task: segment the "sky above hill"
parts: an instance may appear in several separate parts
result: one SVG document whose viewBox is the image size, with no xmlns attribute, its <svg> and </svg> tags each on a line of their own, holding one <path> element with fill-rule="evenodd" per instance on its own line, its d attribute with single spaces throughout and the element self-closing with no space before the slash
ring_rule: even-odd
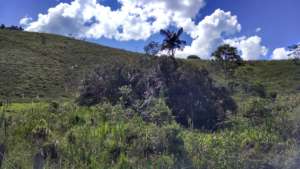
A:
<svg viewBox="0 0 300 169">
<path fill-rule="evenodd" d="M 144 45 L 153 40 L 160 41 L 159 30 L 169 28 L 173 29 L 183 27 L 185 32 L 183 37 L 188 43 L 184 50 L 177 53 L 177 57 L 185 57 L 192 54 L 198 55 L 202 58 L 208 59 L 213 51 L 221 44 L 227 43 L 238 48 L 244 60 L 271 59 L 288 59 L 288 52 L 285 47 L 300 42 L 300 11 L 300 0 L 11 0 L 7 1 L 3 0 L 0 3 L 0 23 L 8 25 L 22 25 L 26 31 L 54 33 L 84 39 L 105 45 L 129 50 L 142 52 Z"/>
</svg>

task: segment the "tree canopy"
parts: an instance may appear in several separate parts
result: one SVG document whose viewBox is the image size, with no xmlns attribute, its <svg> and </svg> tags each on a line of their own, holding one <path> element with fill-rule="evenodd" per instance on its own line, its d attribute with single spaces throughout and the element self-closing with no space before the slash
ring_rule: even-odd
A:
<svg viewBox="0 0 300 169">
<path fill-rule="evenodd" d="M 238 52 L 237 48 L 231 46 L 227 44 L 226 44 L 219 46 L 216 51 L 212 53 L 212 57 L 214 62 L 224 71 L 226 77 L 231 76 L 236 68 L 242 64 L 242 59 Z"/>
</svg>

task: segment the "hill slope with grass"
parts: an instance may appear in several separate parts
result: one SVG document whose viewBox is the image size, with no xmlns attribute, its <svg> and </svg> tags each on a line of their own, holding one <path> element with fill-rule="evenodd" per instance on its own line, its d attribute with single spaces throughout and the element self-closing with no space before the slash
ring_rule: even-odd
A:
<svg viewBox="0 0 300 169">
<path fill-rule="evenodd" d="M 70 38 L 55 35 L 6 30 L 0 30 L 0 98 L 49 98 L 68 97 L 76 95 L 81 80 L 98 65 L 109 65 L 113 62 L 118 62 L 136 64 L 140 54 L 103 46 Z M 237 77 L 242 77 L 244 81 L 259 83 L 263 85 L 270 91 L 285 92 L 293 92 L 300 89 L 300 68 L 291 61 L 260 61 L 256 62 L 249 62 L 237 71 Z M 215 70 L 210 62 L 198 60 L 189 60 L 188 62 L 199 67 L 203 67 L 207 69 L 213 78 L 219 83 L 225 83 L 222 74 L 219 70 Z"/>
<path fill-rule="evenodd" d="M 0 30 L 0 97 L 6 97 L 19 98 L 21 97 L 30 98 L 38 96 L 41 97 L 57 97 L 70 96 L 86 72 L 94 68 L 96 65 L 106 63 L 115 62 L 116 60 L 124 62 L 131 62 L 139 54 L 122 50 L 102 46 L 86 42 L 60 36 L 47 34 L 5 30 Z"/>
</svg>

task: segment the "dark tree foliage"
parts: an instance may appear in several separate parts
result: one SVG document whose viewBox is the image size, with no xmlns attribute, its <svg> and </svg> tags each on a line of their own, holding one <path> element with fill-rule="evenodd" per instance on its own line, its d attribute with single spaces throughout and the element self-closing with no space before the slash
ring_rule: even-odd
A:
<svg viewBox="0 0 300 169">
<path fill-rule="evenodd" d="M 234 47 L 229 46 L 231 45 L 225 44 L 217 48 L 217 50 L 213 53 L 212 54 L 213 60 L 214 58 L 214 63 L 218 66 L 223 70 L 226 77 L 232 76 L 236 68 L 240 66 L 242 63 L 242 59 L 238 53 L 237 49 Z"/>
<path fill-rule="evenodd" d="M 11 26 L 6 28 L 9 30 L 14 30 L 23 31 L 24 29 L 20 26 Z"/>
<path fill-rule="evenodd" d="M 104 68 L 97 68 L 94 73 L 85 80 L 83 86 L 79 100 L 79 104 L 89 106 L 104 102 L 109 102 L 115 104 L 120 103 L 122 94 L 119 89 L 123 86 L 131 86 L 131 93 L 129 98 L 127 98 L 125 106 L 132 108 L 143 114 L 148 107 L 151 106 L 151 100 L 159 97 L 163 95 L 168 106 L 171 110 L 177 122 L 188 128 L 190 120 L 194 128 L 203 128 L 211 130 L 216 129 L 218 123 L 223 121 L 227 112 L 233 112 L 236 108 L 234 101 L 229 97 L 229 93 L 223 88 L 218 88 L 213 85 L 213 81 L 209 78 L 207 70 L 202 70 L 182 62 L 175 60 L 175 58 L 163 56 L 159 58 L 154 58 L 151 60 L 157 63 L 145 68 L 128 66 L 120 64 Z"/>
<path fill-rule="evenodd" d="M 21 31 L 25 30 L 20 26 L 15 26 L 13 25 L 9 27 L 7 27 L 3 24 L 1 24 L 0 27 L 0 29 L 15 30 Z"/>
<path fill-rule="evenodd" d="M 186 41 L 180 39 L 180 35 L 181 36 L 183 32 L 183 28 L 181 28 L 176 32 L 175 32 L 168 30 L 161 30 L 160 33 L 165 37 L 161 46 L 161 51 L 167 50 L 169 56 L 174 57 L 175 55 L 176 50 L 182 50 L 185 45 L 186 45 Z"/>
<path fill-rule="evenodd" d="M 190 119 L 192 123 L 192 127 L 197 128 L 203 128 L 207 129 L 212 130 L 216 129 L 218 123 L 222 122 L 226 116 L 226 112 L 229 111 L 233 112 L 236 108 L 234 101 L 230 98 L 228 93 L 225 88 L 218 88 L 213 85 L 213 81 L 209 78 L 207 70 L 203 69 L 202 70 L 186 64 L 179 64 L 175 62 L 169 59 L 168 64 L 162 64 L 165 65 L 175 65 L 170 68 L 175 70 L 166 72 L 162 68 L 161 70 L 165 80 L 166 86 L 165 92 L 167 104 L 171 109 L 175 115 L 176 121 L 185 126 L 188 127 Z"/>
<path fill-rule="evenodd" d="M 151 41 L 153 42 L 151 42 L 144 47 L 144 50 L 147 56 L 155 56 L 159 53 L 161 49 L 161 45 L 157 42 Z"/>
<path fill-rule="evenodd" d="M 124 72 L 124 65 L 112 65 L 110 66 L 99 67 L 83 82 L 83 86 L 81 90 L 81 95 L 79 99 L 79 104 L 82 105 L 88 105 L 88 106 L 107 101 L 112 102 L 113 104 L 117 103 L 118 100 L 120 96 L 119 89 L 119 87 L 126 85 L 128 83 L 127 80 L 122 73 Z"/>
<path fill-rule="evenodd" d="M 196 55 L 191 55 L 187 57 L 187 59 L 191 59 L 192 61 L 192 59 L 196 60 L 200 60 L 200 57 Z"/>
</svg>

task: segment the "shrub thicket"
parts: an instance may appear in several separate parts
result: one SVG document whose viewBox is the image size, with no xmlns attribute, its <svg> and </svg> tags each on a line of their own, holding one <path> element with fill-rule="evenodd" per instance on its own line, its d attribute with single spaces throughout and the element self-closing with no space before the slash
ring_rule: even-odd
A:
<svg viewBox="0 0 300 169">
<path fill-rule="evenodd" d="M 120 64 L 108 67 L 102 67 L 97 69 L 84 81 L 80 96 L 78 100 L 80 105 L 85 105 L 89 106 L 104 102 L 108 102 L 115 104 L 122 102 L 125 107 L 129 107 L 143 113 L 150 104 L 153 99 L 162 96 L 164 97 L 167 105 L 171 110 L 177 122 L 187 127 L 191 125 L 196 128 L 215 129 L 218 123 L 223 121 L 227 112 L 233 112 L 236 108 L 234 101 L 230 97 L 225 88 L 215 87 L 208 73 L 205 69 L 199 69 L 185 63 L 178 61 L 171 57 L 163 57 L 159 58 L 155 58 L 155 64 L 146 68 L 140 68 L 137 66 L 127 66 Z M 124 96 L 125 89 L 125 98 Z"/>
</svg>

